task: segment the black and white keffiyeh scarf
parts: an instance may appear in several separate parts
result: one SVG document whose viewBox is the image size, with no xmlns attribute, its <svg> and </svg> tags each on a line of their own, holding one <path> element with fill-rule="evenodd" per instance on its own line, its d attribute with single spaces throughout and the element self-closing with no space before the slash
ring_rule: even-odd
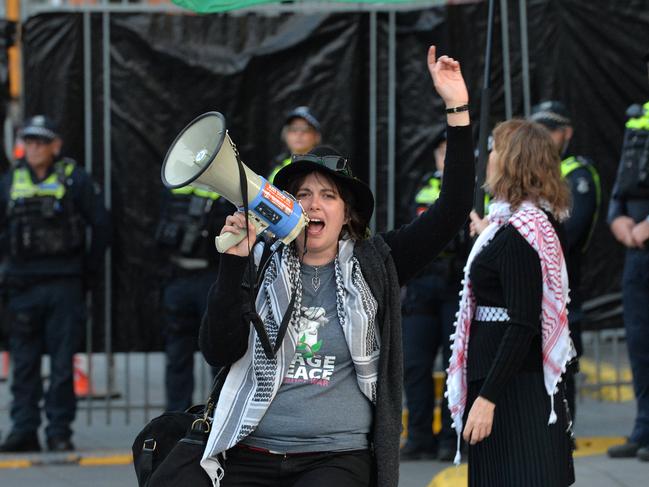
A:
<svg viewBox="0 0 649 487">
<path fill-rule="evenodd" d="M 201 463 L 216 487 L 220 485 L 224 472 L 219 455 L 238 443 L 256 428 L 278 391 L 285 375 L 295 355 L 298 338 L 298 324 L 301 307 L 302 289 L 299 260 L 293 244 L 280 253 L 273 255 L 266 271 L 256 299 L 256 309 L 264 324 L 272 344 L 275 341 L 281 321 L 288 307 L 294 289 L 296 294 L 294 306 L 286 334 L 275 358 L 268 359 L 253 327 L 250 327 L 247 350 L 243 357 L 232 365 L 218 400 L 208 441 Z M 366 397 L 375 405 L 380 343 L 376 320 L 378 304 L 362 274 L 359 263 L 354 254 L 354 240 L 341 240 L 339 244 L 339 251 L 335 261 L 335 271 L 337 312 L 354 364 L 359 387 Z M 261 254 L 260 244 L 254 249 L 257 265 Z"/>
</svg>

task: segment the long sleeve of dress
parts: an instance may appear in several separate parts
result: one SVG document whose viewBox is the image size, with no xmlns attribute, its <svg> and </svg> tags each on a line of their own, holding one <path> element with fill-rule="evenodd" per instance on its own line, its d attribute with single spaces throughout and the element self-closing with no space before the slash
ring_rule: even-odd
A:
<svg viewBox="0 0 649 487">
<path fill-rule="evenodd" d="M 248 258 L 226 254 L 222 254 L 220 259 L 217 277 L 208 294 L 206 311 L 199 332 L 199 346 L 207 362 L 213 366 L 222 366 L 231 364 L 244 355 L 248 345 L 249 323 L 244 322 L 242 317 L 244 308 L 249 298 L 241 283 L 248 264 Z"/>
<path fill-rule="evenodd" d="M 510 320 L 488 374 L 479 394 L 494 403 L 513 375 L 521 370 L 521 366 L 532 351 L 531 345 L 535 337 L 540 334 L 540 325 L 542 290 L 542 274 L 538 255 L 517 231 L 511 230 L 511 237 L 501 258 L 500 271 L 500 279 L 504 293 L 504 298 Z"/>
<path fill-rule="evenodd" d="M 439 198 L 429 209 L 411 223 L 384 234 L 384 239 L 391 249 L 393 258 L 398 274 L 400 284 L 404 284 L 442 251 L 445 246 L 458 232 L 466 221 L 472 206 L 475 175 L 471 126 L 449 127 L 447 129 L 447 149 L 442 186 Z"/>
</svg>

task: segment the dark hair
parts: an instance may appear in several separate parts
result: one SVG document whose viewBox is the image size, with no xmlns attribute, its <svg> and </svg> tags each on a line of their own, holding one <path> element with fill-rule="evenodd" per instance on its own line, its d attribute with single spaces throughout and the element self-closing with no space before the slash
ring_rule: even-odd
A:
<svg viewBox="0 0 649 487">
<path fill-rule="evenodd" d="M 314 174 L 318 177 L 323 177 L 334 185 L 344 203 L 345 217 L 349 220 L 343 227 L 339 239 L 346 238 L 350 238 L 356 241 L 365 239 L 369 237 L 369 229 L 366 222 L 364 222 L 355 206 L 355 198 L 353 193 L 349 187 L 339 180 L 322 171 L 313 171 L 299 174 L 298 176 L 288 182 L 288 192 L 294 196 L 308 175 Z"/>
</svg>

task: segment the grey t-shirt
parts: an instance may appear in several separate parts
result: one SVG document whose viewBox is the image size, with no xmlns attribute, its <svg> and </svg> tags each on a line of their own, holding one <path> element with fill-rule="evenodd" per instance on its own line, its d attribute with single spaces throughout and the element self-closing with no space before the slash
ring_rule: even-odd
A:
<svg viewBox="0 0 649 487">
<path fill-rule="evenodd" d="M 367 448 L 372 419 L 372 406 L 369 400 L 361 391 L 358 385 L 354 365 L 337 313 L 334 263 L 318 268 L 317 275 L 314 267 L 303 265 L 301 271 L 303 286 L 300 326 L 296 353 L 276 396 L 255 431 L 242 442 L 249 445 L 283 453 L 350 450 Z"/>
</svg>

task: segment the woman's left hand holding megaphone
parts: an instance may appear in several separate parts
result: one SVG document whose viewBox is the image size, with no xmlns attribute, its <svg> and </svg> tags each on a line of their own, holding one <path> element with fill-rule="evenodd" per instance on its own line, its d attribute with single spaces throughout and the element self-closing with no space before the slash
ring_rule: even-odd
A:
<svg viewBox="0 0 649 487">
<path fill-rule="evenodd" d="M 244 257 L 248 256 L 250 250 L 255 243 L 256 239 L 256 230 L 252 223 L 249 223 L 248 228 L 248 234 L 241 241 L 227 249 L 223 253 Z M 238 235 L 245 233 L 246 224 L 244 212 L 237 211 L 232 215 L 226 217 L 225 223 L 219 235 L 223 235 L 226 233 L 230 233 Z"/>
</svg>

